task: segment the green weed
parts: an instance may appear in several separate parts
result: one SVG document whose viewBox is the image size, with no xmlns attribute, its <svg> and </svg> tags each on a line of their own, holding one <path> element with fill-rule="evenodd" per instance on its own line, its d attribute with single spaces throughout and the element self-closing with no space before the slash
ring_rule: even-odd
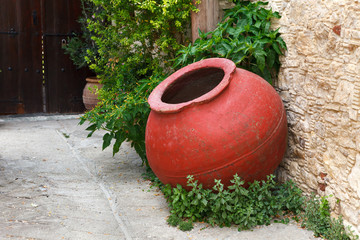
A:
<svg viewBox="0 0 360 240">
<path fill-rule="evenodd" d="M 323 197 L 318 197 L 312 194 L 306 203 L 305 211 L 302 215 L 303 223 L 302 221 L 302 226 L 308 229 L 313 231 L 316 237 L 323 237 L 329 240 L 343 240 L 358 239 L 358 236 L 354 235 L 350 228 L 346 229 L 344 225 L 343 220 L 341 216 L 337 219 L 330 217 L 330 208 L 327 196 Z"/>
<path fill-rule="evenodd" d="M 285 185 L 277 184 L 274 180 L 274 176 L 269 176 L 267 181 L 257 182 L 251 183 L 248 188 L 243 188 L 244 182 L 236 174 L 231 182 L 233 184 L 226 189 L 220 180 L 216 180 L 213 189 L 203 189 L 201 184 L 191 176 L 188 177 L 188 186 L 192 188 L 188 192 L 179 184 L 175 189 L 168 185 L 162 188 L 171 209 L 171 214 L 182 218 L 186 218 L 192 221 L 202 221 L 207 222 L 213 225 L 225 226 L 238 225 L 239 230 L 249 229 L 259 225 L 268 225 L 275 216 L 281 216 L 294 209 L 299 209 L 303 203 L 303 198 L 300 191 L 291 183 Z M 287 193 L 281 196 L 277 193 Z"/>
<path fill-rule="evenodd" d="M 151 170 L 147 174 L 154 180 L 165 196 L 169 205 L 171 214 L 167 221 L 170 226 L 179 226 L 179 229 L 186 231 L 191 230 L 193 226 L 193 222 L 206 222 L 213 226 L 228 227 L 232 225 L 237 225 L 239 231 L 243 230 L 247 230 L 259 225 L 269 225 L 272 221 L 287 224 L 292 220 L 301 223 L 301 226 L 313 231 L 316 237 L 323 237 L 329 240 L 341 240 L 360 239 L 348 228 L 344 227 L 342 216 L 336 219 L 331 217 L 329 203 L 326 197 L 317 197 L 313 195 L 309 198 L 305 198 L 302 191 L 291 181 L 282 184 L 275 182 L 273 175 L 268 176 L 266 181 L 256 181 L 249 183 L 247 188 L 244 187 L 244 181 L 236 174 L 231 181 L 231 185 L 226 188 L 220 181 L 215 179 L 213 189 L 203 189 L 201 184 L 192 176 L 188 176 L 187 186 L 191 187 L 189 191 L 185 190 L 180 184 L 173 188 L 169 185 L 164 185 L 157 179 L 155 175 L 150 174 Z"/>
</svg>

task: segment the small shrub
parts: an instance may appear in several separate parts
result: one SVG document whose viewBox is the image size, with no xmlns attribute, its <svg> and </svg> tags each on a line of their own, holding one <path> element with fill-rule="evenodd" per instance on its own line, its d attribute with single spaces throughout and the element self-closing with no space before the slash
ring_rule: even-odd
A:
<svg viewBox="0 0 360 240">
<path fill-rule="evenodd" d="M 102 149 L 108 148 L 113 140 L 115 140 L 113 147 L 113 154 L 116 154 L 119 150 L 122 143 L 126 140 L 131 140 L 131 144 L 144 162 L 147 164 L 145 151 L 145 131 L 146 123 L 150 110 L 147 101 L 148 92 L 150 92 L 163 78 L 160 76 L 153 76 L 146 79 L 141 80 L 135 85 L 133 90 L 125 93 L 122 89 L 122 85 L 121 80 L 116 80 L 115 86 L 109 87 L 104 86 L 100 93 L 102 98 L 100 103 L 92 110 L 86 113 L 81 119 L 80 124 L 86 123 L 84 122 L 88 120 L 91 124 L 86 130 L 90 131 L 88 138 L 97 130 L 102 129 L 108 131 L 104 135 Z"/>
</svg>

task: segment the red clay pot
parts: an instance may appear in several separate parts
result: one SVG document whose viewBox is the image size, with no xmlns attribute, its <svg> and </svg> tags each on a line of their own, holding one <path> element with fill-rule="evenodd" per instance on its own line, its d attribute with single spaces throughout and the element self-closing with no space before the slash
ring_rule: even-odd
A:
<svg viewBox="0 0 360 240">
<path fill-rule="evenodd" d="M 265 180 L 267 175 L 272 174 L 282 160 L 286 149 L 287 141 L 287 123 L 286 114 L 281 99 L 273 87 L 260 77 L 248 71 L 237 68 L 233 62 L 226 59 L 214 58 L 200 61 L 183 68 L 173 74 L 158 85 L 151 94 L 148 100 L 151 108 L 146 130 L 146 152 L 149 163 L 153 171 L 163 183 L 173 185 L 180 184 L 186 188 L 187 176 L 192 175 L 206 188 L 211 188 L 214 184 L 214 179 L 220 179 L 223 184 L 227 186 L 236 173 L 247 182 L 251 182 L 255 180 Z"/>
</svg>

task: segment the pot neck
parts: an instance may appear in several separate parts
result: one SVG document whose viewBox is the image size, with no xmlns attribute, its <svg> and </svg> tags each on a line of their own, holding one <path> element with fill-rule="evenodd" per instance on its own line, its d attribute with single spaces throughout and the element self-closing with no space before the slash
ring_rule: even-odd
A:
<svg viewBox="0 0 360 240">
<path fill-rule="evenodd" d="M 148 101 L 152 110 L 161 113 L 174 113 L 179 112 L 186 108 L 196 105 L 211 101 L 224 91 L 230 83 L 232 75 L 236 69 L 235 63 L 230 60 L 222 58 L 210 58 L 189 65 L 175 72 L 159 84 L 150 95 Z"/>
</svg>

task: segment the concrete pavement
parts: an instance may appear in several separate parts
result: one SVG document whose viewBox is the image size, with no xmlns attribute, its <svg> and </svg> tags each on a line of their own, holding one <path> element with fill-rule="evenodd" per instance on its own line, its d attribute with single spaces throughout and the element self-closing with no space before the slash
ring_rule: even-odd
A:
<svg viewBox="0 0 360 240">
<path fill-rule="evenodd" d="M 78 126 L 78 115 L 10 117 L 0 117 L 0 239 L 44 239 L 48 240 L 63 239 L 79 240 L 158 239 L 199 239 L 282 240 L 286 239 L 297 240 L 306 240 L 315 239 L 311 232 L 301 229 L 295 224 L 274 224 L 256 228 L 251 231 L 238 232 L 236 227 L 230 228 L 210 227 L 206 224 L 196 223 L 194 229 L 187 233 L 167 225 L 166 219 L 169 214 L 167 204 L 161 192 L 154 188 L 150 188 L 150 182 L 143 180 L 141 174 L 146 170 L 141 165 L 141 161 L 129 144 L 123 144 L 119 153 L 113 158 L 111 148 L 101 151 L 102 133 L 95 133 L 92 138 L 87 138 L 86 126 Z"/>
</svg>

